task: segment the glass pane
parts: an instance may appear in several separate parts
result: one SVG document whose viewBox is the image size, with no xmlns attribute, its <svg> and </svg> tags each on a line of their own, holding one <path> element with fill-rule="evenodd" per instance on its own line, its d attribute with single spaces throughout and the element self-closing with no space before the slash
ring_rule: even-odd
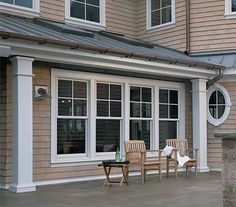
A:
<svg viewBox="0 0 236 207">
<path fill-rule="evenodd" d="M 109 116 L 109 102 L 107 101 L 97 101 L 97 116 Z"/>
<path fill-rule="evenodd" d="M 58 80 L 58 97 L 72 97 L 72 81 L 64 80 Z"/>
<path fill-rule="evenodd" d="M 109 85 L 107 84 L 98 83 L 97 86 L 97 99 L 109 99 Z"/>
<path fill-rule="evenodd" d="M 120 147 L 120 120 L 97 120 L 96 123 L 96 152 L 112 152 L 116 151 L 117 147 L 121 148 Z"/>
<path fill-rule="evenodd" d="M 140 117 L 140 103 L 130 103 L 130 117 Z"/>
<path fill-rule="evenodd" d="M 130 88 L 130 101 L 140 101 L 141 100 L 140 95 L 140 87 L 136 87 L 132 86 Z"/>
<path fill-rule="evenodd" d="M 216 91 L 214 91 L 211 95 L 209 100 L 209 104 L 216 104 Z"/>
<path fill-rule="evenodd" d="M 13 0 L 0 0 L 0 2 L 6 3 L 13 4 Z"/>
<path fill-rule="evenodd" d="M 152 101 L 151 98 L 151 90 L 152 92 L 151 88 L 144 88 L 143 86 L 142 91 L 142 101 L 145 102 L 151 102 Z"/>
<path fill-rule="evenodd" d="M 121 117 L 121 102 L 115 102 L 111 101 L 110 104 L 110 116 L 113 117 Z"/>
<path fill-rule="evenodd" d="M 87 98 L 87 83 L 85 82 L 74 81 L 74 98 Z"/>
<path fill-rule="evenodd" d="M 223 115 L 225 110 L 225 106 L 218 106 L 218 119 L 220 119 Z"/>
<path fill-rule="evenodd" d="M 218 104 L 225 104 L 225 100 L 223 95 L 219 90 L 218 92 Z"/>
<path fill-rule="evenodd" d="M 171 22 L 171 7 L 167 7 L 163 9 L 162 10 L 162 24 L 166 23 Z"/>
<path fill-rule="evenodd" d="M 57 122 L 57 154 L 68 154 L 81 153 L 85 153 L 85 142 L 86 126 L 86 122 L 85 120 L 73 119 L 58 119 Z"/>
<path fill-rule="evenodd" d="M 168 118 L 176 118 L 177 120 L 178 116 L 178 106 L 176 105 L 171 105 L 168 107 L 170 107 L 170 111 L 169 114 L 170 112 L 169 116 L 171 116 Z"/>
<path fill-rule="evenodd" d="M 216 114 L 216 105 L 210 105 L 209 108 L 210 113 L 213 118 L 217 119 Z"/>
<path fill-rule="evenodd" d="M 130 140 L 144 140 L 146 145 L 146 148 L 149 149 L 150 149 L 150 130 L 151 132 L 150 125 L 150 121 L 148 120 L 130 120 Z"/>
<path fill-rule="evenodd" d="M 236 0 L 232 0 L 232 12 L 236 12 Z"/>
<path fill-rule="evenodd" d="M 72 17 L 81 19 L 85 19 L 85 5 L 81 3 L 75 2 L 71 2 L 70 14 L 71 16 Z"/>
<path fill-rule="evenodd" d="M 29 8 L 33 8 L 32 1 L 33 0 L 15 0 L 15 4 L 20 6 Z"/>
<path fill-rule="evenodd" d="M 159 107 L 159 118 L 168 118 L 168 105 L 166 105 L 160 104 Z"/>
<path fill-rule="evenodd" d="M 153 105 L 144 103 L 142 105 L 142 117 L 145 118 L 151 118 L 151 106 Z"/>
<path fill-rule="evenodd" d="M 158 9 L 160 9 L 160 0 L 151 0 L 151 11 Z"/>
<path fill-rule="evenodd" d="M 169 91 L 170 101 L 168 101 L 172 104 L 178 104 L 178 91 L 171 90 Z"/>
<path fill-rule="evenodd" d="M 86 0 L 86 3 L 89 4 L 90 4 L 94 5 L 99 6 L 100 0 Z"/>
<path fill-rule="evenodd" d="M 58 115 L 65 116 L 71 116 L 72 114 L 72 99 L 58 99 Z"/>
<path fill-rule="evenodd" d="M 162 103 L 168 103 L 168 90 L 160 89 L 159 92 L 159 102 Z"/>
<path fill-rule="evenodd" d="M 100 21 L 99 8 L 97 7 L 87 5 L 86 8 L 86 20 L 93 21 L 93 22 L 97 22 L 99 23 Z"/>
<path fill-rule="evenodd" d="M 110 99 L 113 100 L 121 100 L 121 86 L 119 85 L 110 85 Z"/>
<path fill-rule="evenodd" d="M 175 121 L 160 121 L 159 124 L 159 149 L 163 149 L 166 145 L 166 139 L 173 139 L 177 138 L 177 122 Z"/>
<path fill-rule="evenodd" d="M 162 8 L 165 7 L 172 5 L 171 4 L 171 0 L 162 0 Z"/>
<path fill-rule="evenodd" d="M 151 26 L 156 26 L 161 24 L 160 21 L 160 10 L 155 11 L 151 12 Z"/>
<path fill-rule="evenodd" d="M 74 116 L 87 116 L 87 101 L 85 100 L 74 100 Z"/>
</svg>

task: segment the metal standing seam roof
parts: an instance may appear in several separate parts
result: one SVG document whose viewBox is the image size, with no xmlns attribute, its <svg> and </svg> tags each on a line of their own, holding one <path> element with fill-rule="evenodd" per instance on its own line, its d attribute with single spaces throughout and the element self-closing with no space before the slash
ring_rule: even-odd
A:
<svg viewBox="0 0 236 207">
<path fill-rule="evenodd" d="M 86 45 L 91 47 L 100 47 L 109 49 L 122 52 L 129 54 L 140 54 L 140 57 L 164 57 L 163 60 L 166 61 L 170 60 L 170 62 L 186 64 L 192 65 L 196 65 L 208 68 L 224 68 L 220 63 L 214 64 L 211 63 L 206 60 L 200 60 L 189 56 L 181 52 L 163 47 L 158 45 L 149 43 L 139 40 L 126 37 L 122 35 L 106 32 L 105 31 L 99 32 L 88 31 L 83 29 L 77 28 L 61 23 L 44 20 L 38 19 L 40 18 L 31 19 L 1 14 L 0 17 L 0 36 L 3 38 L 11 38 L 10 34 L 20 35 L 26 37 L 30 37 L 29 42 L 33 38 L 42 38 L 54 41 L 74 44 L 74 43 Z M 135 56 L 139 58 L 139 55 Z"/>
</svg>

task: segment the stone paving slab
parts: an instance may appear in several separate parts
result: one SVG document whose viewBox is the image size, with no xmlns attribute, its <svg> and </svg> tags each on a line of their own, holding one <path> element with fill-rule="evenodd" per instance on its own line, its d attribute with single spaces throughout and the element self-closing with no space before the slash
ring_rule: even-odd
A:
<svg viewBox="0 0 236 207">
<path fill-rule="evenodd" d="M 199 175 L 196 179 L 193 172 L 189 177 L 185 177 L 184 173 L 180 173 L 176 182 L 173 176 L 166 178 L 163 174 L 163 179 L 161 183 L 158 180 L 158 176 L 154 175 L 147 175 L 147 180 L 145 184 L 141 186 L 141 180 L 139 176 L 130 178 L 130 182 L 129 186 L 123 185 L 120 187 L 115 186 L 109 187 L 103 187 L 103 180 L 80 182 L 56 185 L 44 186 L 37 187 L 37 192 L 17 194 L 4 190 L 0 190 L 0 207 L 122 207 L 147 207 L 145 206 L 155 207 L 222 207 L 222 186 L 221 173 L 217 172 L 212 172 L 210 173 L 199 173 Z"/>
</svg>

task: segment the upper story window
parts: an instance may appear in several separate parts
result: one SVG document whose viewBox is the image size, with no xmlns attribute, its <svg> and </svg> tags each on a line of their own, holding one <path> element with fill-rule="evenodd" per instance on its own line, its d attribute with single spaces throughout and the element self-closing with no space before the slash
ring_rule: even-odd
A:
<svg viewBox="0 0 236 207">
<path fill-rule="evenodd" d="M 231 105 L 233 105 L 231 103 L 229 94 L 226 89 L 222 86 L 218 84 L 214 84 L 214 86 L 211 86 L 208 90 L 208 122 L 215 126 L 218 126 L 224 122 L 227 118 L 229 114 Z"/>
<path fill-rule="evenodd" d="M 175 0 L 147 0 L 147 30 L 161 30 L 161 29 L 173 27 L 175 23 Z"/>
<path fill-rule="evenodd" d="M 105 0 L 66 0 L 66 10 L 65 15 L 66 13 L 66 19 L 67 23 L 77 24 L 78 25 L 83 27 L 87 27 L 95 29 L 104 29 L 105 27 Z"/>
<path fill-rule="evenodd" d="M 0 0 L 0 10 L 3 10 L 9 12 L 9 11 L 18 14 L 23 14 L 37 16 L 39 13 L 40 1 L 38 0 Z"/>
<path fill-rule="evenodd" d="M 228 18 L 236 18 L 236 0 L 225 0 L 225 17 Z"/>
</svg>

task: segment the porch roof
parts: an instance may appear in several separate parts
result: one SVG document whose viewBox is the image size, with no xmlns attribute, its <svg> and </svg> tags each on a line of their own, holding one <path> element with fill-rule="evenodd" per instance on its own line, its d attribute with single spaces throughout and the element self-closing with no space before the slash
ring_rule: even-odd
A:
<svg viewBox="0 0 236 207">
<path fill-rule="evenodd" d="M 116 34 L 103 31 L 98 32 L 85 30 L 61 23 L 44 20 L 37 18 L 31 19 L 1 14 L 0 17 L 0 35 L 2 39 L 15 39 L 36 42 L 42 45 L 47 44 L 52 45 L 68 47 L 78 51 L 79 49 L 86 50 L 93 52 L 98 52 L 102 54 L 111 54 L 117 56 L 123 56 L 136 59 L 144 59 L 161 62 L 181 65 L 192 66 L 209 69 L 222 69 L 225 67 L 219 63 L 215 63 L 191 57 L 181 52 L 163 47 L 136 39 L 129 38 L 119 34 Z"/>
</svg>

